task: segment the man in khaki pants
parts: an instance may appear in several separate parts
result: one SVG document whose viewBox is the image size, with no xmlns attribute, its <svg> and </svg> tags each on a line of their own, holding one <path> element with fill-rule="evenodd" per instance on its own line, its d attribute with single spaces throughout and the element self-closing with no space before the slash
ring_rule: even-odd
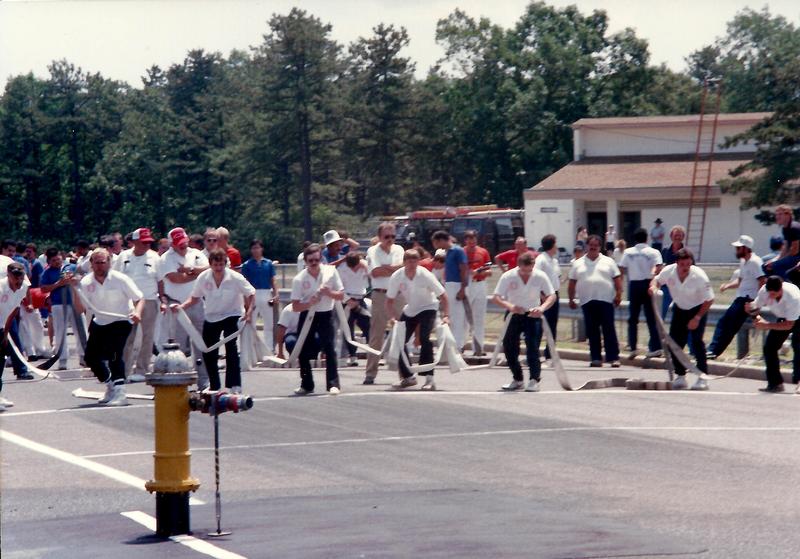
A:
<svg viewBox="0 0 800 559">
<path fill-rule="evenodd" d="M 369 345 L 374 349 L 381 350 L 389 317 L 385 309 L 386 293 L 391 275 L 397 270 L 403 267 L 404 249 L 400 246 L 393 243 L 396 237 L 395 227 L 392 223 L 384 222 L 378 228 L 379 243 L 369 248 L 367 252 L 367 263 L 372 285 L 372 300 Z M 380 356 L 368 354 L 366 373 L 363 384 L 372 385 L 377 375 Z M 405 305 L 404 297 L 399 296 L 394 301 L 398 317 Z"/>
</svg>

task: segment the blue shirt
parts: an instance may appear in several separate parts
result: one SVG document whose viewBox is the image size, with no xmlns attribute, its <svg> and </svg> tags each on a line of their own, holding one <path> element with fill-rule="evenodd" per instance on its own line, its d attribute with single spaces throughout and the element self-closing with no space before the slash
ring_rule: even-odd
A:
<svg viewBox="0 0 800 559">
<path fill-rule="evenodd" d="M 663 263 L 665 267 L 676 262 L 677 260 L 677 253 L 672 252 L 672 243 L 665 247 L 661 250 Z"/>
<path fill-rule="evenodd" d="M 323 263 L 330 263 L 334 260 L 337 260 L 348 254 L 351 248 L 349 244 L 343 244 L 339 251 L 338 255 L 332 259 L 329 252 L 327 247 L 323 249 L 321 254 Z"/>
<path fill-rule="evenodd" d="M 58 282 L 63 272 L 75 272 L 76 268 L 76 264 L 68 264 L 63 266 L 60 270 L 48 267 L 41 275 L 40 285 L 45 286 L 54 284 Z M 51 305 L 59 305 L 64 304 L 62 298 L 62 294 L 66 294 L 66 304 L 72 304 L 71 291 L 68 286 L 65 286 L 54 290 L 49 293 Z"/>
<path fill-rule="evenodd" d="M 26 276 L 30 277 L 30 267 L 29 263 L 22 255 L 18 254 L 16 254 L 13 258 L 14 261 L 23 265 Z"/>
<path fill-rule="evenodd" d="M 35 259 L 31 265 L 30 277 L 31 287 L 36 288 L 40 287 L 41 277 L 44 270 L 43 265 L 39 261 Z"/>
<path fill-rule="evenodd" d="M 272 281 L 275 276 L 275 269 L 271 261 L 263 257 L 260 262 L 255 261 L 252 257 L 243 264 L 241 271 L 242 275 L 246 278 L 255 289 L 272 289 Z"/>
<path fill-rule="evenodd" d="M 461 277 L 460 264 L 468 265 L 468 259 L 465 251 L 462 247 L 454 245 L 447 251 L 445 259 L 445 282 L 461 282 Z"/>
</svg>

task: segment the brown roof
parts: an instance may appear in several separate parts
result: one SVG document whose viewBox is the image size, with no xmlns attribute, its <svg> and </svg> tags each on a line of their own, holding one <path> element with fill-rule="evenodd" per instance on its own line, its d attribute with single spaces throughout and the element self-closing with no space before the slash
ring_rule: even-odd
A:
<svg viewBox="0 0 800 559">
<path fill-rule="evenodd" d="M 693 159 L 676 160 L 670 157 L 644 159 L 646 158 L 624 158 L 587 159 L 570 163 L 534 186 L 528 191 L 555 191 L 581 189 L 619 189 L 642 188 L 691 187 L 693 168 Z M 720 180 L 729 177 L 729 171 L 752 160 L 746 153 L 735 159 L 730 156 L 713 161 L 711 169 L 711 184 L 715 184 Z"/>
<path fill-rule="evenodd" d="M 700 117 L 697 113 L 692 115 L 677 115 L 634 117 L 585 118 L 579 120 L 572 124 L 572 129 L 578 129 L 582 127 L 597 128 L 641 127 L 660 126 L 674 126 L 698 123 Z M 719 124 L 748 124 L 752 125 L 770 116 L 772 112 L 758 112 L 754 113 L 720 113 L 718 119 Z M 713 120 L 713 115 L 705 114 L 705 122 Z"/>
</svg>

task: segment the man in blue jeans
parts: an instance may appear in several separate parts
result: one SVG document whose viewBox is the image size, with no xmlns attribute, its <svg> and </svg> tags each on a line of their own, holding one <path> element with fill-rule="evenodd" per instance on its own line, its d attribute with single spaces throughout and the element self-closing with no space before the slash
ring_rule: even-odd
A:
<svg viewBox="0 0 800 559">
<path fill-rule="evenodd" d="M 737 288 L 736 297 L 716 326 L 713 338 L 708 347 L 707 358 L 714 359 L 723 353 L 749 316 L 745 308 L 746 303 L 753 301 L 766 278 L 762 269 L 762 259 L 753 253 L 754 239 L 747 235 L 741 235 L 738 240 L 732 243 L 736 251 L 736 256 L 740 263 L 738 277 L 734 280 L 723 284 L 720 288 L 721 293 L 730 288 Z"/>
</svg>

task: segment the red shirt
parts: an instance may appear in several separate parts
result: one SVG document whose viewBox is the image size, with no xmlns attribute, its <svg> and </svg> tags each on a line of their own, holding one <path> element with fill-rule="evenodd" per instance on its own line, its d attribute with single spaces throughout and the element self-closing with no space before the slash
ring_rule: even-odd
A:
<svg viewBox="0 0 800 559">
<path fill-rule="evenodd" d="M 506 264 L 508 270 L 512 269 L 517 267 L 517 262 L 519 254 L 517 253 L 516 249 L 511 249 L 497 255 L 496 258 L 500 260 Z M 528 252 L 534 256 L 534 259 L 539 254 L 535 251 L 528 249 Z"/>
<path fill-rule="evenodd" d="M 423 267 L 429 271 L 433 271 L 434 260 L 431 256 L 430 258 L 426 258 L 422 259 L 419 261 L 419 265 Z"/>
<path fill-rule="evenodd" d="M 236 268 L 242 266 L 242 260 L 240 252 L 232 246 L 228 246 L 226 250 L 227 255 L 231 268 Z"/>
<path fill-rule="evenodd" d="M 484 247 L 476 246 L 471 251 L 469 247 L 464 247 L 468 259 L 468 263 L 470 270 L 476 270 L 487 264 L 491 264 L 491 261 L 489 253 Z M 485 273 L 475 273 L 472 277 L 472 281 L 483 281 L 489 275 Z"/>
</svg>

